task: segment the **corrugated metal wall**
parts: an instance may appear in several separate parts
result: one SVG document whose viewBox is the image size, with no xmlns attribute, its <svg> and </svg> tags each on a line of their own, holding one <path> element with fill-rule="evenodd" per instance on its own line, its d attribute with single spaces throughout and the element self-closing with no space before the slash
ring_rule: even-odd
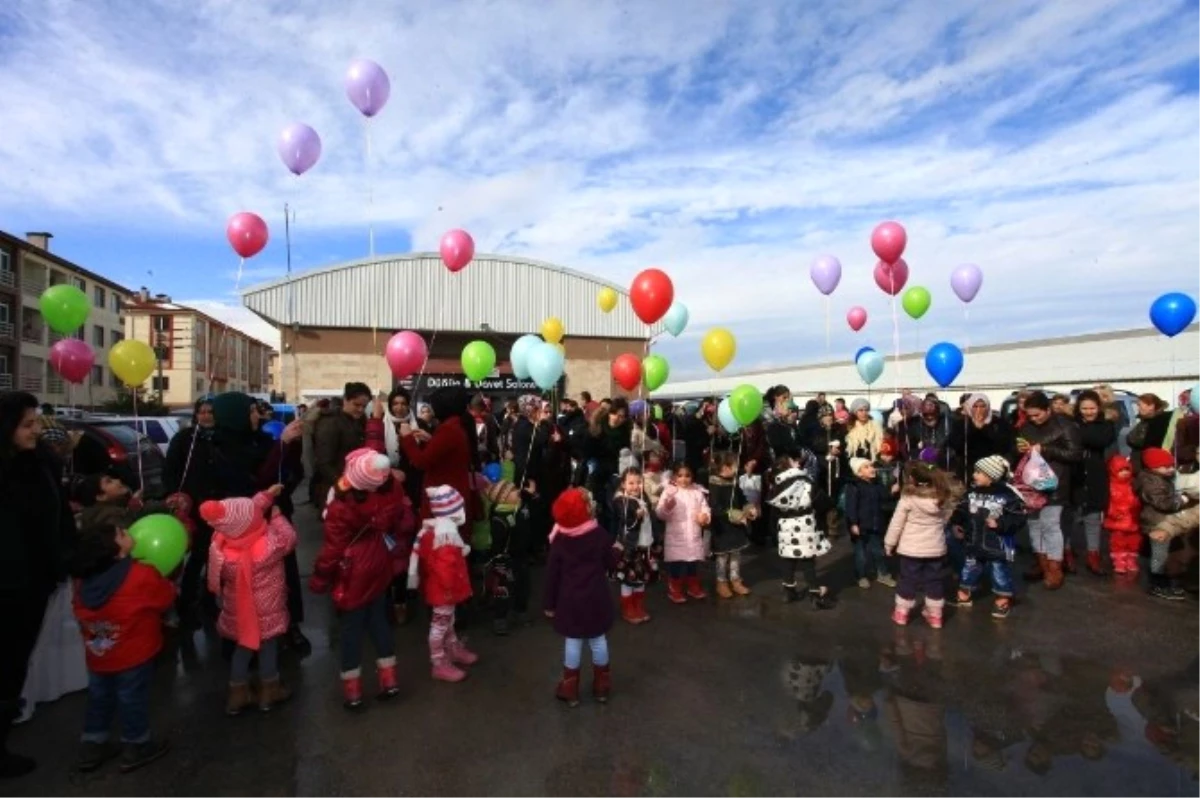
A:
<svg viewBox="0 0 1200 798">
<path fill-rule="evenodd" d="M 244 305 L 275 324 L 317 327 L 477 331 L 484 322 L 499 333 L 537 333 L 546 317 L 556 316 L 563 320 L 568 336 L 644 339 L 659 330 L 643 324 L 632 311 L 624 289 L 590 276 L 535 261 L 480 254 L 463 270 L 455 274 L 446 269 L 435 252 L 349 262 L 243 291 Z M 612 313 L 602 313 L 597 305 L 597 294 L 603 287 L 613 287 L 622 298 Z"/>
</svg>

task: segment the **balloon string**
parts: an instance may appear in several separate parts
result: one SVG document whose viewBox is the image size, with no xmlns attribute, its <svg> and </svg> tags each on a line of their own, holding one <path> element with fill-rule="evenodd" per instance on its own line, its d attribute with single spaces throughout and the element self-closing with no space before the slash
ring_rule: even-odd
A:
<svg viewBox="0 0 1200 798">
<path fill-rule="evenodd" d="M 831 302 L 830 297 L 826 294 L 825 299 L 826 343 L 827 357 L 831 352 Z"/>
<path fill-rule="evenodd" d="M 364 117 L 364 130 L 365 144 L 364 169 L 367 199 L 367 213 L 369 256 L 369 260 L 374 261 L 375 255 L 373 192 L 372 170 L 371 166 L 372 158 L 372 141 L 370 125 L 370 117 Z M 383 292 L 374 292 L 371 299 L 372 311 L 372 351 L 380 355 L 378 344 L 378 311 L 379 295 Z"/>
<path fill-rule="evenodd" d="M 137 388 L 131 386 L 134 423 L 136 435 L 136 454 L 138 473 L 138 480 L 139 490 L 144 492 L 145 487 L 144 480 L 142 450 L 142 440 L 145 436 L 140 427 L 137 397 Z"/>
<path fill-rule="evenodd" d="M 898 315 L 896 301 L 896 295 L 897 289 L 895 285 L 895 279 L 894 272 L 889 272 L 889 281 L 891 288 L 891 310 L 893 326 L 894 369 L 893 378 L 894 391 L 898 396 L 900 392 L 900 337 Z"/>
</svg>

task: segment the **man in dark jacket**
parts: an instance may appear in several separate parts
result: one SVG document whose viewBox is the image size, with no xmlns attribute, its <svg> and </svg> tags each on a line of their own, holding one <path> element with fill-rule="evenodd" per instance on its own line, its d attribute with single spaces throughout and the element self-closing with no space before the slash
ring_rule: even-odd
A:
<svg viewBox="0 0 1200 798">
<path fill-rule="evenodd" d="M 592 439 L 588 430 L 588 419 L 577 401 L 566 397 L 562 402 L 559 425 L 566 439 L 566 445 L 571 461 L 571 486 L 576 487 L 584 487 L 587 477 L 587 462 L 592 452 Z"/>
<path fill-rule="evenodd" d="M 331 407 L 319 416 L 314 426 L 313 438 L 314 452 L 314 472 L 311 480 L 310 493 L 313 504 L 319 509 L 324 507 L 329 490 L 343 473 L 346 454 L 364 446 L 366 441 L 366 409 L 372 398 L 371 389 L 361 382 L 346 383 L 343 401 L 340 407 Z"/>
<path fill-rule="evenodd" d="M 1064 541 L 1061 523 L 1063 509 L 1072 499 L 1072 474 L 1084 458 L 1079 426 L 1071 419 L 1052 412 L 1050 399 L 1043 393 L 1035 392 L 1028 397 L 1025 404 L 1026 422 L 1017 429 L 1016 456 L 1021 458 L 1036 451 L 1048 463 L 1058 479 L 1056 489 L 1048 495 L 1046 506 L 1030 514 L 1028 522 L 1032 546 L 1037 557 L 1037 563 L 1026 575 L 1027 579 L 1043 579 L 1047 589 L 1058 589 L 1063 584 L 1063 562 Z"/>
</svg>

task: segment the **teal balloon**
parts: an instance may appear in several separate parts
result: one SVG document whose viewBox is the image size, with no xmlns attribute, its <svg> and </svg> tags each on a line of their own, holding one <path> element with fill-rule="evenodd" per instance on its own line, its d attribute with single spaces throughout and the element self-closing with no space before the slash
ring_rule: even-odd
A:
<svg viewBox="0 0 1200 798">
<path fill-rule="evenodd" d="M 1194 413 L 1200 413 L 1200 383 L 1198 383 L 1192 387 L 1190 393 L 1189 406 Z"/>
<path fill-rule="evenodd" d="M 525 364 L 529 372 L 529 377 L 544 391 L 548 391 L 554 388 L 563 375 L 565 360 L 561 351 L 555 346 L 540 340 L 537 346 L 532 348 L 526 355 Z"/>
<path fill-rule="evenodd" d="M 961 372 L 964 364 L 964 357 L 962 352 L 956 345 L 946 342 L 941 342 L 936 344 L 928 350 L 925 360 L 927 370 L 930 375 L 941 388 L 945 388 L 951 385 Z"/>
<path fill-rule="evenodd" d="M 130 527 L 129 534 L 134 541 L 134 546 L 131 555 L 134 559 L 152 566 L 164 576 L 168 576 L 176 570 L 182 562 L 188 547 L 188 535 L 182 523 L 173 516 L 166 514 L 154 514 L 143 517 Z"/>
<path fill-rule="evenodd" d="M 858 357 L 856 364 L 859 375 L 866 385 L 870 385 L 877 381 L 883 374 L 885 363 L 884 358 L 876 351 L 862 352 Z"/>
<path fill-rule="evenodd" d="M 732 391 L 728 398 L 733 416 L 742 427 L 754 422 L 761 414 L 763 410 L 763 398 L 761 392 L 752 385 L 746 384 L 737 387 Z"/>
<path fill-rule="evenodd" d="M 673 337 L 677 337 L 683 333 L 686 328 L 689 321 L 689 312 L 686 305 L 678 301 L 674 301 L 663 318 L 663 323 L 666 329 Z"/>
<path fill-rule="evenodd" d="M 717 414 L 719 422 L 724 430 L 729 434 L 733 434 L 739 431 L 741 426 L 733 414 L 729 397 L 726 397 L 719 402 Z"/>
<path fill-rule="evenodd" d="M 519 337 L 513 344 L 510 350 L 509 361 L 514 374 L 519 379 L 528 380 L 531 376 L 528 366 L 528 354 L 534 347 L 544 343 L 541 338 L 535 335 L 530 334 Z"/>
</svg>

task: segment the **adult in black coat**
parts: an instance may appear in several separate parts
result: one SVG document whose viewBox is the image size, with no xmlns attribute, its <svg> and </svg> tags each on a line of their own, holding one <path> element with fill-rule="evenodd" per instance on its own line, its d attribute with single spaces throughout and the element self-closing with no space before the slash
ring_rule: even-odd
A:
<svg viewBox="0 0 1200 798">
<path fill-rule="evenodd" d="M 1105 418 L 1102 400 L 1095 391 L 1087 390 L 1080 393 L 1076 401 L 1075 418 L 1079 427 L 1083 458 L 1076 476 L 1073 503 L 1075 510 L 1071 531 L 1075 532 L 1082 528 L 1086 543 L 1087 568 L 1097 576 L 1105 573 L 1101 557 L 1102 514 L 1107 510 L 1109 498 L 1109 477 L 1106 460 L 1117 441 L 1116 426 Z"/>
<path fill-rule="evenodd" d="M 593 442 L 588 430 L 588 420 L 583 410 L 576 400 L 568 398 L 563 400 L 559 420 L 559 425 L 565 437 L 566 448 L 571 460 L 572 468 L 571 485 L 581 487 L 586 483 L 587 473 L 587 461 L 592 454 Z"/>
<path fill-rule="evenodd" d="M 993 412 L 988 397 L 983 394 L 971 394 L 964 403 L 967 412 L 960 416 L 956 414 L 950 427 L 947 447 L 953 454 L 953 461 L 957 464 L 956 473 L 965 486 L 971 484 L 974 464 L 987 457 L 997 455 L 1008 458 L 1012 455 L 1014 444 L 1013 430 L 1009 422 Z"/>
<path fill-rule="evenodd" d="M 60 581 L 66 577 L 66 558 L 74 533 L 74 521 L 62 481 L 62 465 L 51 450 L 39 437 L 43 429 L 38 414 L 38 402 L 32 394 L 16 391 L 0 393 L 0 526 L 0 618 L 4 618 L 5 642 L 0 648 L 0 778 L 15 778 L 32 771 L 35 765 L 34 760 L 8 752 L 7 742 L 12 722 L 19 714 L 19 700 L 28 671 L 29 659 L 37 643 L 49 598 Z"/>
<path fill-rule="evenodd" d="M 1074 473 L 1084 457 L 1079 428 L 1075 421 L 1060 414 L 1052 412 L 1050 400 L 1044 393 L 1036 392 L 1027 397 L 1025 408 L 1026 421 L 1017 430 L 1016 457 L 1022 457 L 1037 450 L 1054 472 L 1058 482 L 1056 489 L 1047 495 L 1047 505 L 1029 516 L 1029 527 L 1032 546 L 1038 557 L 1036 566 L 1025 575 L 1028 580 L 1044 578 L 1046 587 L 1053 590 L 1061 587 L 1063 579 L 1064 538 L 1062 528 L 1063 509 L 1071 503 Z"/>
<path fill-rule="evenodd" d="M 1138 413 L 1138 420 L 1130 431 L 1127 441 L 1132 451 L 1130 457 L 1135 473 L 1140 472 L 1142 467 L 1142 453 L 1149 448 L 1161 448 L 1165 440 L 1172 416 L 1167 403 L 1156 395 L 1147 393 L 1139 396 L 1137 401 Z"/>
</svg>

